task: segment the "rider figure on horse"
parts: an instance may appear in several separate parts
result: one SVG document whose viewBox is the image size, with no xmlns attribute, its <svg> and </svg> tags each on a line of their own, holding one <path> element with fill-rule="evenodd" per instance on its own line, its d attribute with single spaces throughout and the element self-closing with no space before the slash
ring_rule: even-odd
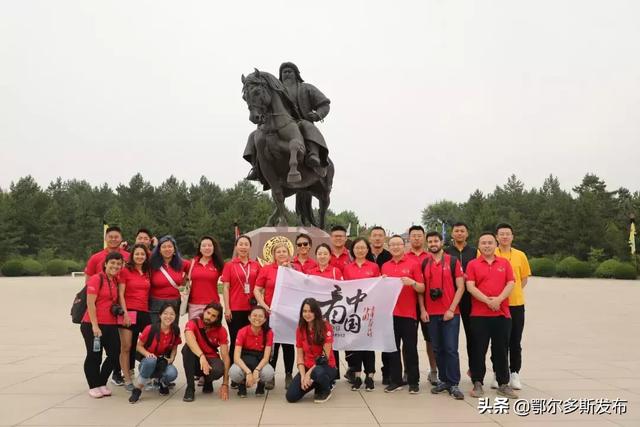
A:
<svg viewBox="0 0 640 427">
<path fill-rule="evenodd" d="M 327 116 L 330 110 L 330 100 L 319 90 L 315 86 L 304 82 L 296 65 L 290 62 L 286 62 L 280 65 L 279 74 L 279 79 L 285 87 L 287 106 L 291 115 L 297 122 L 304 139 L 306 151 L 304 162 L 309 167 L 315 170 L 323 177 L 326 172 L 326 168 L 328 164 L 328 149 L 324 138 L 313 122 L 321 121 Z M 255 141 L 253 137 L 255 131 L 249 137 L 244 153 L 242 157 L 253 165 L 246 179 L 264 182 L 257 160 Z"/>
</svg>

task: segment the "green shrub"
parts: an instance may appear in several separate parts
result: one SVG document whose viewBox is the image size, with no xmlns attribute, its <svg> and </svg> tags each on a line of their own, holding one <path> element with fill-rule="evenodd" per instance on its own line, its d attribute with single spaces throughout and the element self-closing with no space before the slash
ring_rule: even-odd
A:
<svg viewBox="0 0 640 427">
<path fill-rule="evenodd" d="M 616 269 L 621 265 L 620 261 L 614 259 L 610 259 L 603 262 L 599 265 L 595 271 L 595 276 L 599 278 L 614 278 Z"/>
<path fill-rule="evenodd" d="M 58 259 L 54 259 L 49 261 L 46 265 L 46 271 L 48 275 L 55 276 L 61 276 L 67 274 L 67 266 L 64 260 Z"/>
<path fill-rule="evenodd" d="M 576 278 L 581 278 L 590 277 L 593 271 L 591 266 L 588 262 L 576 260 L 569 263 L 567 267 L 567 277 Z"/>
<path fill-rule="evenodd" d="M 39 262 L 33 259 L 28 258 L 23 261 L 24 275 L 29 276 L 40 276 L 44 269 L 43 265 Z"/>
<path fill-rule="evenodd" d="M 14 260 L 9 260 L 2 265 L 1 271 L 4 276 L 11 277 L 15 277 L 24 275 L 25 271 L 23 261 L 16 259 L 12 259 Z"/>
<path fill-rule="evenodd" d="M 637 278 L 637 274 L 635 266 L 629 263 L 620 263 L 620 265 L 615 268 L 614 273 L 614 277 L 617 279 L 635 280 Z"/>
<path fill-rule="evenodd" d="M 557 276 L 562 277 L 570 277 L 569 274 L 569 265 L 573 264 L 580 261 L 576 258 L 572 256 L 570 256 L 563 259 L 557 263 L 556 268 L 556 272 Z"/>
<path fill-rule="evenodd" d="M 548 258 L 533 258 L 529 260 L 529 261 L 533 276 L 548 277 L 552 277 L 556 272 L 556 268 L 555 264 L 553 260 Z"/>
<path fill-rule="evenodd" d="M 67 274 L 69 274 L 73 272 L 79 272 L 83 271 L 82 264 L 76 261 L 72 260 L 64 260 L 66 267 Z"/>
</svg>

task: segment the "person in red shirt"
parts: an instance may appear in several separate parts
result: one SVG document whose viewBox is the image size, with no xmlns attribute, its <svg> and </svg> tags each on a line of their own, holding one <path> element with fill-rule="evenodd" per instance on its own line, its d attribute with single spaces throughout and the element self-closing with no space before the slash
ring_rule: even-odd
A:
<svg viewBox="0 0 640 427">
<path fill-rule="evenodd" d="M 136 244 L 131 249 L 129 261 L 120 272 L 118 279 L 119 302 L 124 312 L 122 323 L 119 327 L 120 347 L 120 365 L 124 376 L 125 386 L 129 392 L 133 390 L 131 371 L 135 365 L 135 352 L 131 351 L 132 343 L 137 342 L 139 335 L 150 322 L 148 304 L 150 284 L 148 252 L 146 246 L 142 244 Z M 135 321 L 131 320 L 135 315 Z"/>
<path fill-rule="evenodd" d="M 389 239 L 389 249 L 393 258 L 383 265 L 381 272 L 383 276 L 401 278 L 403 286 L 393 311 L 394 332 L 397 348 L 396 352 L 382 353 L 384 365 L 389 367 L 390 378 L 388 379 L 389 385 L 385 388 L 385 392 L 394 392 L 403 388 L 402 372 L 402 362 L 404 361 L 410 393 L 415 394 L 419 393 L 419 366 L 417 346 L 417 315 L 416 308 L 418 304 L 418 295 L 424 292 L 423 277 L 418 264 L 405 255 L 404 250 L 405 242 L 401 236 L 395 235 Z M 402 359 L 400 353 L 400 348 L 402 348 Z"/>
<path fill-rule="evenodd" d="M 292 263 L 298 267 L 300 271 L 309 275 L 309 271 L 316 267 L 317 265 L 316 261 L 309 256 L 310 251 L 312 246 L 312 240 L 310 236 L 306 234 L 302 233 L 296 237 L 297 255 L 293 259 Z"/>
<path fill-rule="evenodd" d="M 510 379 L 508 359 L 508 349 L 510 337 L 511 319 L 508 298 L 515 284 L 515 279 L 512 268 L 508 260 L 496 256 L 497 239 L 492 232 L 484 232 L 479 236 L 478 246 L 481 256 L 469 262 L 466 272 L 467 278 L 466 286 L 472 297 L 472 304 L 470 318 L 472 334 L 474 339 L 474 352 L 471 364 L 471 374 L 474 387 L 470 394 L 473 398 L 484 396 L 483 382 L 486 371 L 485 358 L 490 341 L 492 354 L 493 366 L 499 387 L 497 393 L 505 397 L 514 399 L 518 397 L 509 384 Z"/>
<path fill-rule="evenodd" d="M 330 264 L 342 270 L 345 265 L 349 264 L 352 260 L 346 246 L 347 238 L 346 229 L 340 225 L 336 225 L 331 228 L 330 237 L 332 249 L 331 260 Z"/>
<path fill-rule="evenodd" d="M 331 389 L 332 383 L 336 375 L 336 362 L 332 350 L 334 338 L 332 325 L 323 318 L 320 307 L 315 299 L 307 298 L 302 302 L 296 336 L 297 367 L 299 371 L 296 375 L 287 391 L 286 396 L 287 401 L 291 403 L 299 401 L 311 390 L 315 390 L 314 403 L 323 403 L 329 400 L 332 394 Z"/>
<path fill-rule="evenodd" d="M 182 401 L 191 402 L 195 400 L 195 374 L 199 369 L 204 375 L 203 393 L 213 393 L 213 381 L 223 377 L 223 381 L 218 394 L 222 400 L 227 400 L 229 395 L 228 390 L 229 381 L 228 374 L 230 366 L 230 360 L 228 352 L 228 335 L 226 329 L 222 326 L 223 310 L 219 303 L 212 302 L 205 307 L 201 317 L 189 320 L 185 327 L 185 335 L 186 345 L 182 348 L 183 364 L 187 385 Z"/>
<path fill-rule="evenodd" d="M 106 256 L 110 253 L 115 252 L 120 253 L 125 262 L 129 260 L 129 253 L 124 249 L 120 247 L 122 240 L 122 232 L 120 228 L 116 226 L 109 226 L 105 232 L 105 238 L 106 248 L 93 254 L 88 260 L 84 271 L 85 275 L 85 284 L 94 275 L 102 271 L 105 263 Z"/>
<path fill-rule="evenodd" d="M 84 372 L 89 388 L 89 395 L 94 398 L 98 398 L 111 395 L 111 391 L 107 388 L 106 383 L 114 368 L 120 347 L 116 317 L 112 308 L 118 302 L 118 287 L 117 278 L 122 266 L 123 258 L 119 252 L 111 252 L 106 257 L 101 271 L 89 278 L 86 285 L 87 301 L 87 310 L 79 327 L 84 340 L 87 352 L 84 363 Z M 107 357 L 102 362 L 102 352 L 104 348 Z"/>
<path fill-rule="evenodd" d="M 272 254 L 273 262 L 265 266 L 261 269 L 257 278 L 254 293 L 258 305 L 264 307 L 269 315 L 271 312 L 271 305 L 275 289 L 278 268 L 281 266 L 295 268 L 291 263 L 291 255 L 289 247 L 286 243 L 282 242 L 274 245 L 272 249 Z M 282 347 L 285 372 L 285 390 L 291 385 L 293 368 L 295 357 L 294 345 L 287 344 L 275 343 L 270 363 L 275 371 L 278 358 L 279 348 Z M 274 386 L 274 382 L 269 382 L 265 385 L 267 390 L 271 390 Z"/>
<path fill-rule="evenodd" d="M 436 394 L 448 391 L 455 399 L 460 400 L 464 399 L 464 395 L 458 387 L 460 380 L 460 372 L 458 348 L 458 342 L 460 326 L 460 311 L 458 305 L 465 290 L 464 275 L 460 262 L 448 254 L 444 254 L 442 237 L 440 233 L 433 231 L 427 234 L 427 245 L 432 256 L 422 264 L 425 283 L 425 294 L 419 300 L 422 321 L 427 323 L 436 357 L 440 380 L 436 386 L 431 389 L 431 393 Z"/>
<path fill-rule="evenodd" d="M 256 384 L 256 396 L 264 395 L 265 384 L 274 380 L 274 369 L 269 363 L 273 341 L 273 332 L 267 324 L 267 313 L 263 306 L 254 306 L 250 312 L 249 318 L 250 324 L 244 327 L 238 332 L 235 345 L 234 362 L 229 371 L 230 379 L 238 384 L 238 397 L 247 397 L 247 389 Z"/>
<path fill-rule="evenodd" d="M 189 296 L 188 315 L 190 319 L 194 319 L 200 316 L 205 306 L 212 302 L 220 302 L 220 298 L 218 292 L 218 280 L 224 268 L 224 262 L 221 248 L 217 240 L 210 236 L 205 236 L 200 239 L 197 254 L 191 262 L 188 275 L 191 281 L 191 286 Z"/>
<path fill-rule="evenodd" d="M 175 306 L 166 303 L 159 311 L 160 324 L 147 325 L 140 335 L 136 346 L 137 352 L 144 358 L 140 361 L 138 382 L 129 399 L 129 403 L 136 403 L 140 397 L 145 384 L 153 378 L 159 378 L 159 394 L 164 395 L 169 395 L 169 384 L 177 378 L 178 372 L 173 364 L 177 353 L 177 348 L 181 341 L 179 327 L 174 323 L 178 315 Z"/>
<path fill-rule="evenodd" d="M 170 303 L 177 307 L 180 313 L 181 298 L 181 294 L 180 290 L 184 283 L 185 277 L 189 270 L 191 263 L 183 259 L 179 253 L 175 239 L 171 235 L 160 237 L 158 244 L 154 249 L 150 258 L 150 264 L 151 268 L 150 281 L 151 285 L 150 289 L 149 310 L 152 323 L 159 321 L 158 314 L 159 309 L 166 303 Z"/>
<path fill-rule="evenodd" d="M 235 249 L 236 257 L 226 264 L 225 264 L 222 275 L 221 280 L 223 284 L 223 295 L 225 306 L 225 319 L 229 330 L 230 340 L 230 354 L 234 356 L 234 351 L 235 343 L 238 331 L 249 324 L 249 317 L 251 306 L 256 303 L 253 293 L 258 275 L 261 268 L 257 261 L 248 259 L 252 243 L 250 238 L 245 235 L 241 235 L 236 240 Z M 232 378 L 232 385 L 235 383 Z"/>
<path fill-rule="evenodd" d="M 351 280 L 362 279 L 380 276 L 380 270 L 377 264 L 369 259 L 373 258 L 371 251 L 371 247 L 367 239 L 363 237 L 359 237 L 354 240 L 350 250 L 352 258 L 355 260 L 346 266 L 343 271 L 343 276 L 344 280 Z M 345 351 L 345 357 L 349 364 L 348 377 L 352 385 L 351 390 L 355 391 L 359 390 L 362 385 L 362 380 L 360 377 L 360 373 L 364 367 L 365 378 L 364 382 L 366 391 L 373 391 L 375 388 L 373 379 L 375 372 L 375 352 L 371 351 Z"/>
</svg>

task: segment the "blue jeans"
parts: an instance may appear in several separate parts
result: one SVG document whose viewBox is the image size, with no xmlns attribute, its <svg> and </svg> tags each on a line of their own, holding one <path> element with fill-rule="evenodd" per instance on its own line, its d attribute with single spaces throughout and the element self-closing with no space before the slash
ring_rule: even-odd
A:
<svg viewBox="0 0 640 427">
<path fill-rule="evenodd" d="M 155 369 L 157 360 L 156 358 L 151 358 L 145 357 L 140 361 L 139 368 L 139 376 L 138 381 L 142 384 L 146 384 L 150 379 Z M 162 375 L 161 380 L 165 385 L 173 381 L 177 378 L 178 374 L 177 370 L 173 364 L 169 364 Z"/>
<path fill-rule="evenodd" d="M 460 315 L 456 314 L 451 320 L 443 321 L 443 315 L 436 315 L 430 316 L 430 320 L 428 324 L 431 341 L 436 360 L 440 382 L 441 381 L 451 386 L 457 386 L 460 381 L 460 369 L 459 362 L 458 343 L 460 324 Z"/>
</svg>

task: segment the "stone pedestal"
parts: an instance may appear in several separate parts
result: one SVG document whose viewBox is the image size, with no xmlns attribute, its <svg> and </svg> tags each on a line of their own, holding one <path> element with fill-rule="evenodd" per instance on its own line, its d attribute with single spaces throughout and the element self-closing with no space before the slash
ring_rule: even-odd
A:
<svg viewBox="0 0 640 427">
<path fill-rule="evenodd" d="M 287 239 L 293 254 L 296 254 L 295 240 L 296 236 L 302 233 L 309 235 L 312 240 L 312 247 L 310 256 L 314 257 L 315 247 L 321 243 L 330 243 L 330 237 L 328 233 L 316 227 L 311 227 L 298 226 L 294 227 L 264 227 L 245 233 L 252 241 L 250 256 L 253 259 L 258 259 L 264 262 L 271 262 L 271 258 L 270 249 L 274 242 Z"/>
</svg>

